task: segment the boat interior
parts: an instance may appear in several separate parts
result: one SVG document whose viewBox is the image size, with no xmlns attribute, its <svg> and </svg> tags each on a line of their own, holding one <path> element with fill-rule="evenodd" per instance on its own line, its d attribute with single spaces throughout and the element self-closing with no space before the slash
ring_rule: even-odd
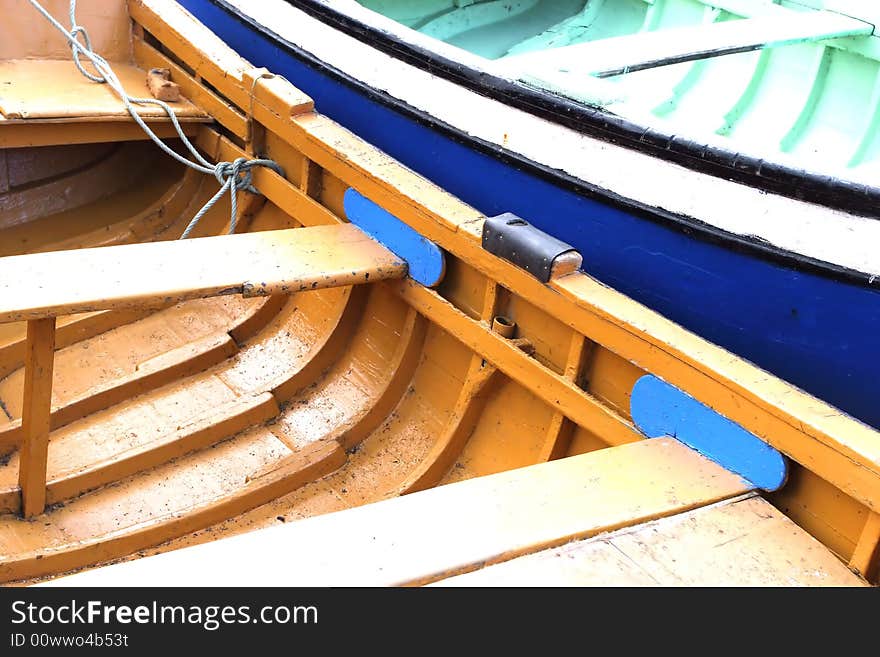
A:
<svg viewBox="0 0 880 657">
<path fill-rule="evenodd" d="M 428 1 L 359 0 L 359 4 L 420 33 L 489 60 L 488 70 L 593 105 L 674 134 L 821 171 L 832 170 L 840 176 L 864 182 L 875 180 L 880 152 L 880 41 L 873 30 L 880 17 L 872 3 L 758 0 L 616 0 Z"/>
<path fill-rule="evenodd" d="M 217 195 L 218 179 L 180 164 L 151 142 L 112 89 L 82 77 L 62 36 L 37 13 L 0 0 L 13 40 L 0 39 L 0 486 L 0 582 L 17 585 L 154 554 L 191 554 L 178 548 L 245 545 L 215 539 L 269 536 L 257 530 L 283 525 L 303 538 L 295 546 L 327 565 L 279 554 L 292 582 L 351 583 L 382 570 L 385 583 L 498 583 L 514 559 L 528 559 L 525 572 L 538 573 L 560 549 L 611 583 L 665 580 L 606 568 L 597 554 L 621 549 L 607 531 L 643 531 L 675 561 L 704 564 L 665 582 L 704 581 L 710 572 L 734 578 L 739 550 L 713 549 L 719 532 L 735 526 L 757 560 L 775 545 L 771 564 L 755 565 L 748 580 L 858 585 L 876 581 L 880 540 L 880 434 L 648 310 L 570 266 L 553 270 L 546 281 L 483 248 L 484 217 L 320 114 L 312 99 L 266 69 L 254 68 L 171 0 L 80 0 L 77 18 L 133 96 L 149 96 L 150 71 L 165 70 L 182 95 L 170 104 L 186 137 L 213 163 L 267 157 L 279 166 L 250 169 L 255 190 L 217 198 L 186 239 L 180 239 L 198 211 Z M 666 436 L 677 432 L 731 436 L 731 426 L 773 455 L 776 476 L 765 488 Z M 648 400 L 666 395 L 714 419 L 698 431 L 660 423 Z M 418 254 L 381 244 L 364 225 L 375 220 L 418 235 Z M 170 119 L 156 106 L 136 107 L 148 125 L 177 152 L 187 152 Z M 703 533 L 657 530 L 654 522 L 689 523 L 709 517 Z M 383 528 L 386 543 L 360 546 L 355 526 Z M 266 544 L 234 559 L 257 566 L 274 562 Z M 43 6 L 65 23 L 67 0 L 44 0 Z M 392 543 L 404 550 L 394 572 L 386 570 Z M 454 536 L 458 551 L 440 550 L 437 536 Z"/>
</svg>

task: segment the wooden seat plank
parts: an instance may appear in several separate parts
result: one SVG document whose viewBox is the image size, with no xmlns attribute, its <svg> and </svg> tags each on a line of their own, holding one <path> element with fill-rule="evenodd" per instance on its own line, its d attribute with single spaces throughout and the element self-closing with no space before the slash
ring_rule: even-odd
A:
<svg viewBox="0 0 880 657">
<path fill-rule="evenodd" d="M 497 63 L 510 73 L 519 70 L 538 76 L 541 69 L 605 77 L 689 61 L 797 43 L 847 37 L 872 35 L 874 29 L 873 25 L 847 16 L 827 11 L 810 11 L 798 12 L 793 10 L 766 16 L 644 32 L 507 57 Z"/>
<path fill-rule="evenodd" d="M 763 498 L 753 497 L 722 502 L 711 506 L 521 557 L 483 569 L 437 582 L 438 586 L 867 586 L 866 582 L 848 569 L 843 562 Z"/>
<path fill-rule="evenodd" d="M 488 476 L 471 479 L 375 503 L 80 574 L 56 581 L 62 584 L 128 586 L 141 582 L 210 586 L 222 564 L 238 563 L 234 570 L 224 569 L 226 586 L 422 585 L 521 554 L 741 495 L 749 489 L 748 483 L 674 440 L 661 437 Z"/>
<path fill-rule="evenodd" d="M 124 104 L 117 94 L 107 85 L 91 81 L 79 72 L 71 60 L 0 60 L 0 111 L 7 120 L 65 119 L 73 121 L 103 120 L 129 116 Z M 112 67 L 127 93 L 134 98 L 152 98 L 146 80 L 146 72 L 130 64 L 112 62 Z M 210 122 L 212 117 L 184 98 L 177 102 L 169 103 L 180 121 Z M 158 105 L 135 105 L 140 116 L 167 120 L 167 115 Z"/>
<path fill-rule="evenodd" d="M 351 223 L 161 242 L 156 242 L 44 253 L 0 258 L 0 323 L 90 311 L 170 304 L 190 299 L 240 293 L 246 296 L 263 296 L 371 282 L 405 276 L 407 264 Z"/>
</svg>

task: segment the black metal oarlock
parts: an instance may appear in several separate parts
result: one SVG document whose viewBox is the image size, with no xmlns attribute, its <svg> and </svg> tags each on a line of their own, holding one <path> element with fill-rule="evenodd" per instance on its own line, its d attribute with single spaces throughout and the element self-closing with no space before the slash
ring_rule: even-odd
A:
<svg viewBox="0 0 880 657">
<path fill-rule="evenodd" d="M 511 213 L 506 213 L 485 219 L 482 234 L 482 247 L 491 253 L 507 260 L 527 271 L 543 282 L 577 271 L 582 263 L 582 257 L 574 247 L 536 228 L 523 219 Z"/>
</svg>

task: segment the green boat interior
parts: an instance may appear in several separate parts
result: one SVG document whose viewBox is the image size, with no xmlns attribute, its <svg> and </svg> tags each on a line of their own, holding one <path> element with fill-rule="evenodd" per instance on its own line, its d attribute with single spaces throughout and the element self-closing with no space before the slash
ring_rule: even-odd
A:
<svg viewBox="0 0 880 657">
<path fill-rule="evenodd" d="M 873 29 L 880 18 L 880 4 L 858 0 L 802 0 L 796 3 L 773 0 L 440 0 L 359 0 L 360 4 L 417 31 L 490 60 L 492 68 L 527 83 L 690 138 L 809 169 L 829 172 L 863 182 L 875 176 L 880 155 L 880 42 Z"/>
</svg>

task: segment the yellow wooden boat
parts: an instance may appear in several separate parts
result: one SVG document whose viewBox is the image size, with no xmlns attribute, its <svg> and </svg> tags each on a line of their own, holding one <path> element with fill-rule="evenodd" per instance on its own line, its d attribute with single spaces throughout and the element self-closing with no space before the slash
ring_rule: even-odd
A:
<svg viewBox="0 0 880 657">
<path fill-rule="evenodd" d="M 309 97 L 266 69 L 252 67 L 172 0 L 81 0 L 71 26 L 66 0 L 5 1 L 0 47 L 0 351 L 0 579 L 7 584 L 492 585 L 864 585 L 876 583 L 880 529 L 880 433 L 687 331 L 580 272 L 578 255 L 514 217 L 486 218 L 320 114 Z M 182 157 L 217 164 L 218 181 L 159 150 L 129 113 L 118 91 L 83 76 L 72 61 L 68 33 L 79 24 L 89 32 L 79 57 L 92 74 L 113 74 L 129 97 L 167 97 L 181 130 L 199 150 L 189 153 L 161 106 L 134 104 L 135 114 Z"/>
</svg>

